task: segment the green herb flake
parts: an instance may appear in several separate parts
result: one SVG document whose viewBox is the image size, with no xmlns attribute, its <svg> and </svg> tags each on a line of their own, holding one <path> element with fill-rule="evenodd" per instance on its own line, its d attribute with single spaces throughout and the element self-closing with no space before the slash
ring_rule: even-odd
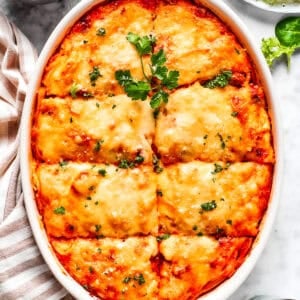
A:
<svg viewBox="0 0 300 300">
<path fill-rule="evenodd" d="M 197 235 L 198 236 L 200 237 L 204 235 L 203 234 L 202 232 L 198 232 Z"/>
<path fill-rule="evenodd" d="M 99 108 L 100 106 L 99 102 L 96 102 L 96 107 Z"/>
<path fill-rule="evenodd" d="M 228 70 L 224 70 L 215 77 L 205 83 L 204 82 L 204 87 L 212 89 L 217 88 L 222 88 L 226 87 L 229 83 L 232 77 L 232 71 Z"/>
<path fill-rule="evenodd" d="M 88 40 L 83 40 L 83 44 L 87 44 L 88 42 Z"/>
<path fill-rule="evenodd" d="M 101 145 L 102 145 L 104 141 L 103 140 L 100 140 L 96 141 L 96 143 L 93 150 L 95 151 L 93 152 L 99 152 L 101 149 Z"/>
<path fill-rule="evenodd" d="M 80 89 L 80 86 L 76 83 L 74 82 L 70 88 L 69 92 L 70 94 L 73 99 L 77 97 L 77 93 Z"/>
<path fill-rule="evenodd" d="M 135 275 L 133 279 L 138 282 L 139 285 L 142 285 L 146 282 L 144 277 L 143 274 L 138 274 L 140 275 Z"/>
<path fill-rule="evenodd" d="M 54 209 L 54 213 L 58 215 L 65 215 L 66 210 L 65 209 L 63 206 L 59 206 L 61 207 L 58 207 Z"/>
<path fill-rule="evenodd" d="M 234 224 L 232 222 L 232 220 L 228 219 L 227 221 L 226 219 L 226 224 L 230 225 Z"/>
<path fill-rule="evenodd" d="M 118 165 L 119 168 L 124 169 L 132 168 L 134 167 L 134 163 L 131 162 L 126 159 L 121 159 Z"/>
<path fill-rule="evenodd" d="M 63 160 L 59 162 L 59 166 L 62 167 L 64 167 L 68 165 L 68 161 Z"/>
<path fill-rule="evenodd" d="M 127 284 L 133 279 L 129 276 L 126 276 L 123 280 L 122 282 L 126 284 Z"/>
<path fill-rule="evenodd" d="M 102 249 L 101 248 L 97 248 L 96 252 L 97 250 L 97 253 L 102 253 Z"/>
<path fill-rule="evenodd" d="M 222 135 L 219 133 L 217 133 L 218 138 L 219 136 L 220 141 L 220 145 L 222 149 L 225 149 L 226 147 L 226 145 Z"/>
<path fill-rule="evenodd" d="M 223 171 L 223 167 L 220 165 L 216 163 L 214 163 L 214 171 L 213 171 L 210 173 L 214 175 Z"/>
<path fill-rule="evenodd" d="M 89 266 L 89 271 L 90 273 L 94 273 L 95 271 L 93 267 L 91 266 Z"/>
<path fill-rule="evenodd" d="M 237 117 L 238 116 L 238 112 L 235 111 L 231 113 L 232 118 L 233 117 Z"/>
<path fill-rule="evenodd" d="M 99 28 L 96 33 L 97 36 L 105 36 L 106 32 L 105 28 Z"/>
<path fill-rule="evenodd" d="M 94 66 L 92 71 L 89 74 L 90 82 L 92 86 L 95 86 L 96 84 L 97 79 L 100 77 L 102 77 L 102 76 L 98 67 L 96 66 Z"/>
<path fill-rule="evenodd" d="M 196 225 L 194 225 L 192 229 L 193 231 L 197 231 L 198 230 L 198 226 Z"/>
<path fill-rule="evenodd" d="M 144 157 L 139 154 L 140 155 L 137 155 L 134 161 L 136 164 L 142 164 L 144 161 Z"/>
<path fill-rule="evenodd" d="M 87 200 L 92 200 L 92 197 L 91 196 L 87 196 L 86 199 Z"/>
<path fill-rule="evenodd" d="M 162 234 L 164 235 L 157 236 L 156 239 L 159 243 L 160 242 L 169 238 L 170 238 L 171 235 L 169 234 Z"/>
<path fill-rule="evenodd" d="M 98 174 L 103 176 L 104 178 L 106 176 L 107 172 L 105 169 L 99 169 L 98 172 Z"/>
<path fill-rule="evenodd" d="M 113 104 L 112 107 L 112 109 L 115 109 L 117 105 L 115 104 Z"/>
<path fill-rule="evenodd" d="M 95 232 L 99 232 L 102 226 L 98 224 L 96 224 L 95 227 Z"/>
<path fill-rule="evenodd" d="M 212 201 L 204 203 L 201 204 L 201 208 L 200 212 L 202 213 L 204 211 L 211 211 L 217 208 L 217 204 L 215 200 L 212 200 Z"/>
</svg>

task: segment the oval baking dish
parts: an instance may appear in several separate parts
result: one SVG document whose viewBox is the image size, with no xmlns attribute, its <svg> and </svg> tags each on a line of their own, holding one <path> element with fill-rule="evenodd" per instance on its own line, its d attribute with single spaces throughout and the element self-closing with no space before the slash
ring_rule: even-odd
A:
<svg viewBox="0 0 300 300">
<path fill-rule="evenodd" d="M 225 4 L 218 0 L 174 1 L 118 0 L 114 1 L 88 0 L 80 3 L 67 14 L 52 33 L 39 58 L 36 72 L 30 84 L 24 107 L 21 125 L 21 173 L 27 213 L 38 247 L 54 275 L 63 286 L 77 299 L 180 299 L 223 300 L 229 297 L 242 283 L 255 265 L 270 233 L 279 199 L 279 188 L 282 165 L 281 140 L 270 72 L 258 48 L 244 24 Z"/>
</svg>

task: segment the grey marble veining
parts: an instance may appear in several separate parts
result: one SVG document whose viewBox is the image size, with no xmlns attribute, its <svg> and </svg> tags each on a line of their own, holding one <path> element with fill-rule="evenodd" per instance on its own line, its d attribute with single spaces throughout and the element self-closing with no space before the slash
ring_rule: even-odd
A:
<svg viewBox="0 0 300 300">
<path fill-rule="evenodd" d="M 283 62 L 279 63 L 273 70 L 274 88 L 277 95 L 277 104 L 280 109 L 281 117 L 280 125 L 284 133 L 284 145 L 285 159 L 284 177 L 282 188 L 281 200 L 276 220 L 269 240 L 262 255 L 251 274 L 241 287 L 228 300 L 246 300 L 253 296 L 262 294 L 275 295 L 288 298 L 300 299 L 300 158 L 300 83 L 300 52 L 292 57 L 292 68 L 288 71 Z M 48 37 L 59 21 L 79 0 L 62 0 L 47 4 L 30 6 L 22 4 L 22 0 L 0 0 L 0 9 L 17 25 L 36 47 L 40 51 Z M 263 37 L 273 36 L 275 23 L 281 19 L 283 15 L 260 11 L 246 4 L 241 0 L 223 0 L 235 10 L 250 30 L 258 45 Z"/>
</svg>

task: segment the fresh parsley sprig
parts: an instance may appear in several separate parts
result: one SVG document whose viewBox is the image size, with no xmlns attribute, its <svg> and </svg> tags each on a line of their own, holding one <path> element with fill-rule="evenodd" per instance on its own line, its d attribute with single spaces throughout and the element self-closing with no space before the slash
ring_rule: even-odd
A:
<svg viewBox="0 0 300 300">
<path fill-rule="evenodd" d="M 135 48 L 140 58 L 141 66 L 144 79 L 139 81 L 134 79 L 131 74 L 130 70 L 117 70 L 115 73 L 115 77 L 118 82 L 124 89 L 126 94 L 133 100 L 146 100 L 147 96 L 151 93 L 150 105 L 153 109 L 157 109 L 163 103 L 167 103 L 169 95 L 168 90 L 172 90 L 178 86 L 179 72 L 176 70 L 170 70 L 164 65 L 167 61 L 166 54 L 162 48 L 158 52 L 154 53 L 154 46 L 156 42 L 156 38 L 152 35 L 144 36 L 142 37 L 134 33 L 130 32 L 126 38 Z M 151 72 L 148 76 L 145 71 L 145 67 L 143 59 L 144 55 L 150 55 L 150 59 L 151 63 L 149 67 Z"/>
</svg>

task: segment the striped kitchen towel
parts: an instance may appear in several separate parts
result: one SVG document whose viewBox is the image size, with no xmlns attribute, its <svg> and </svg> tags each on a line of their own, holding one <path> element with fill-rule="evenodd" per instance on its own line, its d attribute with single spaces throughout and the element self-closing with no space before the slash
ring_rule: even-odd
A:
<svg viewBox="0 0 300 300">
<path fill-rule="evenodd" d="M 28 81 L 36 60 L 36 53 L 34 48 L 23 34 L 0 12 L 0 300 L 13 300 L 22 299 L 31 300 L 38 299 L 45 300 L 66 298 L 67 293 L 53 277 L 35 244 L 25 211 L 20 181 L 18 152 L 19 132 L 18 128 Z"/>
</svg>

